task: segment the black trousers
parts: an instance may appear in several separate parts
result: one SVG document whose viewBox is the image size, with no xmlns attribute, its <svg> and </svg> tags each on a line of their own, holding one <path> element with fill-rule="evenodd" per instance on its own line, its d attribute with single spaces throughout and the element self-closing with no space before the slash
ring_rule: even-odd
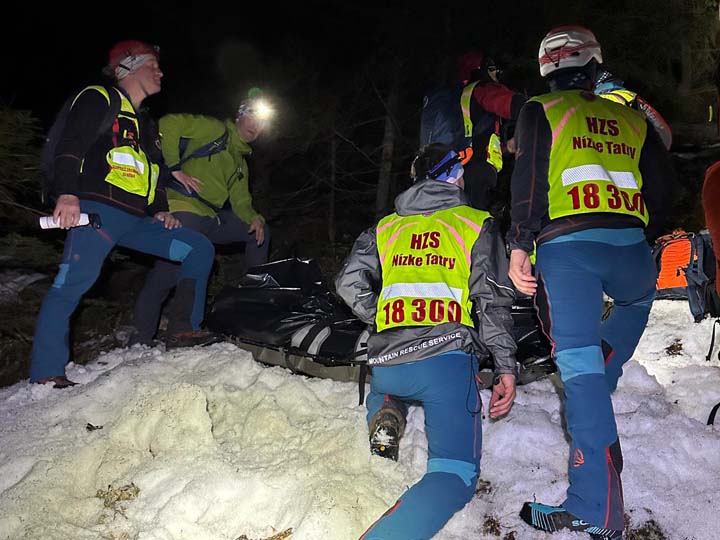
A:
<svg viewBox="0 0 720 540">
<path fill-rule="evenodd" d="M 490 209 L 492 190 L 497 186 L 497 171 L 494 166 L 487 162 L 484 158 L 477 157 L 470 160 L 465 166 L 464 176 L 465 186 L 465 191 L 473 208 L 489 211 Z"/>
</svg>

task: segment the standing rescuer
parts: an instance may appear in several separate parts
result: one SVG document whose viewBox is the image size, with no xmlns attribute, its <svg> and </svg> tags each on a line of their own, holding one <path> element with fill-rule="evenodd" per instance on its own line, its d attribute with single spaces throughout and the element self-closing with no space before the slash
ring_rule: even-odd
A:
<svg viewBox="0 0 720 540">
<path fill-rule="evenodd" d="M 61 388 L 73 385 L 65 376 L 65 366 L 68 360 L 70 319 L 82 296 L 93 284 L 100 274 L 105 258 L 117 245 L 180 262 L 180 282 L 188 294 L 176 307 L 181 324 L 177 331 L 198 332 L 203 315 L 207 282 L 214 255 L 213 245 L 202 235 L 181 227 L 181 222 L 168 212 L 165 192 L 158 184 L 160 172 L 157 133 L 140 108 L 144 99 L 160 91 L 162 78 L 157 49 L 143 42 L 131 40 L 118 43 L 110 50 L 107 71 L 116 83 L 112 86 L 91 86 L 82 90 L 73 101 L 53 155 L 56 202 L 52 218 L 63 228 L 69 229 L 58 274 L 44 300 L 38 317 L 32 350 L 31 381 Z M 114 119 L 104 132 L 99 132 L 113 100 L 110 93 L 118 93 L 119 107 Z M 78 227 L 81 213 L 96 214 L 102 227 Z"/>
<path fill-rule="evenodd" d="M 673 179 L 670 159 L 658 135 L 641 113 L 593 94 L 592 89 L 602 57 L 601 48 L 592 32 L 579 26 L 563 26 L 548 32 L 539 48 L 540 74 L 547 79 L 551 92 L 531 99 L 521 110 L 516 132 L 518 151 L 512 179 L 512 222 L 507 238 L 511 253 L 509 276 L 520 292 L 534 295 L 543 328 L 552 343 L 564 389 L 566 427 L 571 439 L 568 495 L 559 507 L 526 502 L 519 516 L 531 526 L 551 533 L 566 528 L 587 533 L 596 539 L 622 540 L 624 521 L 621 475 L 623 463 L 611 398 L 622 372 L 622 366 L 632 355 L 646 325 L 655 293 L 656 269 L 646 237 L 645 227 L 660 230 L 663 201 L 669 199 Z M 602 323 L 604 292 L 615 301 L 610 316 Z M 537 242 L 536 276 L 532 272 L 529 254 Z"/>
<path fill-rule="evenodd" d="M 396 446 L 404 424 L 403 403 L 410 401 L 421 402 L 425 412 L 428 453 L 427 474 L 413 486 L 362 536 L 362 540 L 420 540 L 432 538 L 474 495 L 480 465 L 481 431 L 477 355 L 485 357 L 488 350 L 495 358 L 496 374 L 489 410 L 491 417 L 501 417 L 510 410 L 515 396 L 515 352 L 510 311 L 515 295 L 507 276 L 507 260 L 504 243 L 489 213 L 471 208 L 463 191 L 463 170 L 459 156 L 448 145 L 435 143 L 422 148 L 415 159 L 411 173 L 416 183 L 395 199 L 395 211 L 359 237 L 335 282 L 338 293 L 360 319 L 373 327 L 368 342 L 368 361 L 374 371 L 367 403 L 372 449 L 387 457 L 398 457 L 385 451 Z"/>
</svg>

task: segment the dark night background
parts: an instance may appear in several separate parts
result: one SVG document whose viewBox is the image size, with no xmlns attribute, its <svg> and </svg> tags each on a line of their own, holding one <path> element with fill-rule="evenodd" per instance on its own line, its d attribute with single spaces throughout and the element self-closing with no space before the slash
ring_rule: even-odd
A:
<svg viewBox="0 0 720 540">
<path fill-rule="evenodd" d="M 13 203 L 39 209 L 37 170 L 41 138 L 69 93 L 98 80 L 110 46 L 122 39 L 140 39 L 160 46 L 163 92 L 145 101 L 156 118 L 171 112 L 193 112 L 229 118 L 250 87 L 260 86 L 278 109 L 273 126 L 255 144 L 251 164 L 251 185 L 256 208 L 266 217 L 272 230 L 271 259 L 295 256 L 316 258 L 329 276 L 336 270 L 357 234 L 391 209 L 394 196 L 409 185 L 408 168 L 417 146 L 422 93 L 437 83 L 454 77 L 456 57 L 469 48 L 481 48 L 503 68 L 502 82 L 531 96 L 547 91 L 537 69 L 537 48 L 546 31 L 560 24 L 579 23 L 593 30 L 602 46 L 605 64 L 664 115 L 674 129 L 674 158 L 680 182 L 676 223 L 695 231 L 702 226 L 699 194 L 705 167 L 718 158 L 717 93 L 714 78 L 718 56 L 718 8 L 716 0 L 572 0 L 477 2 L 371 1 L 363 2 L 314 1 L 284 5 L 274 2 L 145 3 L 18 5 L 3 19 L 0 100 L 3 122 L 0 126 L 0 252 L 4 263 L 54 273 L 62 244 L 62 232 L 30 232 L 35 215 Z M 126 303 L 139 288 L 149 261 L 122 251 L 107 265 L 93 298 L 113 298 L 114 283 Z M 21 336 L 14 353 L 4 352 L 4 363 L 18 356 L 24 364 L 33 320 L 21 326 L 15 321 L 0 321 L 6 338 Z M 495 215 L 505 216 L 512 159 L 508 159 L 499 180 Z M 218 265 L 211 292 L 232 279 L 230 258 Z M 118 312 L 114 323 L 127 322 L 126 312 Z M 129 267 L 129 281 L 116 275 Z M 708 120 L 708 107 L 714 107 L 715 118 Z"/>
<path fill-rule="evenodd" d="M 171 4 L 163 1 L 145 4 L 54 6 L 42 9 L 30 8 L 10 22 L 11 34 L 4 34 L 7 67 L 2 82 L 2 105 L 31 111 L 45 130 L 68 94 L 85 84 L 95 82 L 111 45 L 120 39 L 141 39 L 159 45 L 164 76 L 162 93 L 145 101 L 156 118 L 167 112 L 191 112 L 229 117 L 249 87 L 259 85 L 275 103 L 278 113 L 272 129 L 255 143 L 252 180 L 257 206 L 273 224 L 316 222 L 317 231 L 332 243 L 367 226 L 391 208 L 393 196 L 408 185 L 407 168 L 418 143 L 419 113 L 424 90 L 454 75 L 455 58 L 470 47 L 481 48 L 504 68 L 503 83 L 530 96 L 546 91 L 537 71 L 537 47 L 545 32 L 557 24 L 580 23 L 594 30 L 602 46 L 606 64 L 659 110 L 674 125 L 677 143 L 698 143 L 696 135 L 684 136 L 681 124 L 702 124 L 716 99 L 712 76 L 717 50 L 717 2 L 705 0 L 579 0 L 468 2 L 443 5 L 439 2 L 381 1 L 363 2 L 310 2 L 285 5 L 269 2 Z M 393 141 L 388 189 L 377 193 L 389 128 Z"/>
</svg>

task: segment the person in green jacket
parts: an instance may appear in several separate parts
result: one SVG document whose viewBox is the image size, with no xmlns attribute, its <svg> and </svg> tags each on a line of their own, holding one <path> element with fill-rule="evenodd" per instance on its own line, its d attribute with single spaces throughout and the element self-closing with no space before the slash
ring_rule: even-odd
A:
<svg viewBox="0 0 720 540">
<path fill-rule="evenodd" d="M 253 207 L 249 184 L 247 157 L 252 151 L 250 144 L 261 134 L 269 119 L 270 111 L 260 97 L 250 97 L 240 104 L 235 120 L 228 119 L 224 121 L 208 116 L 185 114 L 168 114 L 159 121 L 163 157 L 171 169 L 175 180 L 168 190 L 169 209 L 186 227 L 202 233 L 215 244 L 245 243 L 246 266 L 251 267 L 267 262 L 270 236 L 265 220 Z M 151 344 L 157 331 L 162 305 L 176 284 L 179 266 L 166 260 L 158 260 L 148 275 L 136 302 L 134 312 L 134 329 L 129 343 Z M 169 317 L 167 331 L 171 333 L 177 321 Z"/>
</svg>

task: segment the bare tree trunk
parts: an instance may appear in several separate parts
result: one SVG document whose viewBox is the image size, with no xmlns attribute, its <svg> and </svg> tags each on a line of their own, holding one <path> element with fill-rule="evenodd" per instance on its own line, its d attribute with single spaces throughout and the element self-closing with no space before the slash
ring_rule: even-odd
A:
<svg viewBox="0 0 720 540">
<path fill-rule="evenodd" d="M 382 155 L 376 196 L 375 213 L 378 219 L 385 215 L 388 207 L 388 202 L 395 145 L 397 137 L 397 126 L 394 118 L 399 102 L 401 73 L 401 64 L 397 56 L 393 66 L 392 81 L 390 91 L 386 105 L 386 115 L 384 133 L 382 148 Z"/>
<path fill-rule="evenodd" d="M 679 94 L 684 97 L 689 95 L 692 88 L 693 67 L 692 62 L 692 49 L 686 38 L 681 41 L 681 79 L 678 88 Z"/>
<path fill-rule="evenodd" d="M 327 223 L 328 229 L 328 241 L 334 249 L 336 238 L 335 210 L 336 198 L 336 184 L 337 168 L 336 164 L 337 158 L 337 138 L 334 134 L 334 128 L 333 130 L 333 135 L 331 138 L 330 153 L 331 151 L 330 162 L 329 192 L 328 211 L 328 219 Z"/>
</svg>

